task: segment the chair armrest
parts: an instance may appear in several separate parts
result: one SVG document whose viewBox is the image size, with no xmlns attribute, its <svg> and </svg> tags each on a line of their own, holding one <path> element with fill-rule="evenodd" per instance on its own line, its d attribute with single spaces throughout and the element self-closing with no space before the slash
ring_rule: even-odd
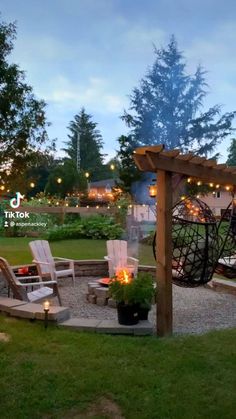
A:
<svg viewBox="0 0 236 419">
<path fill-rule="evenodd" d="M 39 285 L 44 285 L 57 284 L 57 282 L 53 280 L 54 281 L 43 281 L 28 283 L 19 283 L 19 286 L 25 287 Z"/>
<path fill-rule="evenodd" d="M 131 260 L 135 262 L 139 262 L 139 260 L 135 258 L 131 257 L 127 257 L 127 260 Z"/>
<path fill-rule="evenodd" d="M 53 258 L 56 263 L 57 259 L 58 261 L 62 260 L 61 261 L 69 262 L 69 265 L 70 269 L 74 269 L 74 262 L 76 262 L 72 259 L 63 258 L 59 257 L 53 257 Z"/>
<path fill-rule="evenodd" d="M 38 276 L 30 276 L 22 277 L 18 277 L 16 278 L 20 281 L 23 280 L 40 279 L 41 281 L 42 278 L 41 277 L 37 275 Z M 38 284 L 38 282 L 34 282 L 37 284 Z"/>
<path fill-rule="evenodd" d="M 107 261 L 111 261 L 112 259 L 108 256 L 104 256 L 104 259 Z"/>
<path fill-rule="evenodd" d="M 37 260 L 34 259 L 33 262 L 37 264 L 37 263 L 40 264 L 46 265 L 50 265 L 52 264 L 48 262 L 44 262 Z"/>
<path fill-rule="evenodd" d="M 61 260 L 70 262 L 74 262 L 74 260 L 72 259 L 57 257 L 53 257 L 54 260 Z"/>
</svg>

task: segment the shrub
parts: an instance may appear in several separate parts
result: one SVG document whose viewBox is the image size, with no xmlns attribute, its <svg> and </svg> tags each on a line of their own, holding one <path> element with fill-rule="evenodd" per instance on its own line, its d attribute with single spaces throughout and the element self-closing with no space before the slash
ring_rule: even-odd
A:
<svg viewBox="0 0 236 419">
<path fill-rule="evenodd" d="M 61 226 L 57 226 L 49 230 L 46 234 L 46 238 L 50 241 L 69 239 L 79 239 L 83 238 L 100 239 L 117 239 L 121 237 L 123 230 L 119 224 L 115 224 L 114 220 L 110 217 L 96 216 L 91 216 L 93 217 L 82 218 L 75 223 Z"/>
</svg>

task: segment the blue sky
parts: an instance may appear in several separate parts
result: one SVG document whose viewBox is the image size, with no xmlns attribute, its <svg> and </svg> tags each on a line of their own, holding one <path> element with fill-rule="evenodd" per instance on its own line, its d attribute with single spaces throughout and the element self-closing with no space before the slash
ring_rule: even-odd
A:
<svg viewBox="0 0 236 419">
<path fill-rule="evenodd" d="M 49 129 L 50 138 L 58 137 L 57 148 L 62 147 L 68 133 L 67 126 L 83 105 L 87 112 L 92 114 L 104 138 L 104 151 L 110 157 L 114 155 L 117 147 L 116 139 L 128 130 L 119 117 L 130 103 L 128 97 L 133 87 L 138 85 L 139 81 L 153 61 L 153 42 L 158 47 L 166 45 L 171 34 L 175 34 L 180 48 L 184 53 L 188 64 L 187 69 L 192 73 L 200 62 L 208 71 L 207 80 L 210 88 L 210 92 L 205 102 L 206 108 L 217 103 L 222 104 L 224 112 L 236 109 L 236 56 L 235 52 L 236 38 L 236 2 L 232 0 L 221 2 L 214 0 L 84 0 L 2 0 L 0 9 L 4 21 L 17 21 L 18 33 L 12 58 L 27 73 L 27 80 L 34 88 L 35 93 L 48 103 L 47 112 L 48 118 L 52 125 Z M 229 141 L 225 141 L 219 148 L 223 161 L 226 157 Z"/>
</svg>

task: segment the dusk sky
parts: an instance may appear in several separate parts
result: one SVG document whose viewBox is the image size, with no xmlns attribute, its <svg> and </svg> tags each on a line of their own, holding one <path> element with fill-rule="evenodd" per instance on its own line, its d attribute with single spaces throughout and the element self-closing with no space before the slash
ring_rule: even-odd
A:
<svg viewBox="0 0 236 419">
<path fill-rule="evenodd" d="M 236 110 L 236 0 L 217 1 L 213 0 L 79 0 L 2 0 L 0 8 L 2 14 L 1 19 L 8 22 L 17 21 L 17 39 L 11 59 L 19 64 L 21 69 L 26 70 L 26 79 L 32 85 L 37 96 L 45 100 L 48 104 L 47 111 L 48 119 L 52 124 L 48 131 L 51 138 L 58 138 L 57 149 L 61 148 L 68 135 L 67 126 L 82 106 L 92 115 L 100 130 L 104 141 L 104 152 L 113 157 L 117 146 L 116 140 L 119 135 L 127 133 L 127 128 L 119 117 L 129 105 L 128 96 L 154 60 L 153 42 L 158 48 L 167 44 L 171 35 L 175 35 L 180 49 L 184 52 L 188 64 L 187 69 L 191 74 L 200 62 L 208 72 L 207 77 L 210 92 L 205 102 L 205 109 L 217 103 L 223 105 L 223 112 Z M 218 150 L 222 155 L 222 161 L 226 159 L 229 140 L 221 144 Z"/>
</svg>

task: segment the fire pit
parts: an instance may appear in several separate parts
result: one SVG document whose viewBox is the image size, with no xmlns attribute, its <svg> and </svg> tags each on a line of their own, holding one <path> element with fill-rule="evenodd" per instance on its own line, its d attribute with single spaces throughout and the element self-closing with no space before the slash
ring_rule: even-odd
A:
<svg viewBox="0 0 236 419">
<path fill-rule="evenodd" d="M 100 279 L 97 281 L 101 286 L 108 287 L 110 282 L 111 282 L 111 278 L 104 278 Z"/>
<path fill-rule="evenodd" d="M 88 283 L 88 292 L 86 296 L 88 302 L 94 304 L 98 305 L 103 306 L 107 305 L 114 308 L 117 306 L 116 302 L 111 298 L 110 293 L 108 288 L 109 284 L 112 280 L 111 278 L 101 278 L 101 279 L 94 281 Z M 131 267 L 117 267 L 116 272 L 116 276 L 121 282 L 128 283 L 133 277 L 133 273 Z"/>
</svg>

